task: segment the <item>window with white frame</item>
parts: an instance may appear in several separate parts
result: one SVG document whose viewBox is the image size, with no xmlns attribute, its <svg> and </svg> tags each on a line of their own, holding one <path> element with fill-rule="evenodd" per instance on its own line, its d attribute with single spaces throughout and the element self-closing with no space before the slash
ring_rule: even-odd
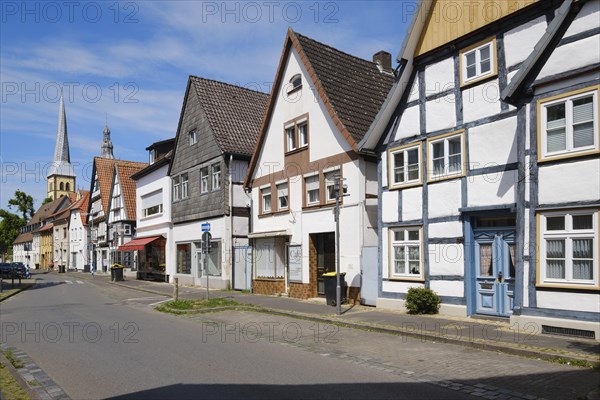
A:
<svg viewBox="0 0 600 400">
<path fill-rule="evenodd" d="M 289 183 L 285 182 L 277 185 L 278 210 L 284 210 L 288 209 L 289 205 L 288 188 L 288 184 Z"/>
<path fill-rule="evenodd" d="M 317 174 L 312 176 L 305 178 L 306 200 L 306 205 L 311 205 L 320 203 L 319 182 L 319 175 Z"/>
<path fill-rule="evenodd" d="M 216 190 L 220 188 L 221 184 L 221 167 L 219 163 L 217 163 L 212 165 L 212 190 Z"/>
<path fill-rule="evenodd" d="M 336 200 L 335 181 L 338 177 L 340 173 L 339 169 L 334 170 L 325 173 L 326 200 L 327 202 L 331 202 Z"/>
<path fill-rule="evenodd" d="M 599 263 L 598 248 L 598 210 L 551 212 L 541 214 L 540 229 L 540 255 L 541 279 L 542 283 L 598 285 L 598 267 Z"/>
<path fill-rule="evenodd" d="M 285 124 L 285 152 L 290 152 L 299 149 L 304 148 L 308 146 L 308 116 L 302 116 L 295 120 L 290 121 Z"/>
<path fill-rule="evenodd" d="M 185 173 L 181 175 L 181 199 L 186 199 L 188 196 L 188 175 L 189 174 Z"/>
<path fill-rule="evenodd" d="M 443 179 L 449 177 L 454 177 L 462 175 L 464 166 L 463 155 L 463 133 L 447 136 L 441 138 L 435 138 L 429 141 L 429 162 L 428 166 L 431 179 Z"/>
<path fill-rule="evenodd" d="M 142 217 L 148 217 L 153 215 L 162 214 L 163 210 L 163 206 L 162 189 L 148 194 L 141 196 L 142 212 Z"/>
<path fill-rule="evenodd" d="M 173 201 L 177 201 L 180 200 L 180 178 L 179 176 L 175 176 L 174 178 L 173 176 L 173 191 L 172 193 Z"/>
<path fill-rule="evenodd" d="M 190 146 L 196 144 L 198 141 L 198 133 L 196 129 L 194 129 L 188 133 L 188 138 L 189 144 Z"/>
<path fill-rule="evenodd" d="M 462 83 L 466 84 L 494 75 L 496 70 L 495 49 L 495 40 L 491 40 L 485 43 L 481 44 L 467 50 L 461 51 L 461 63 L 462 69 L 461 71 Z"/>
<path fill-rule="evenodd" d="M 391 230 L 391 257 L 390 276 L 398 278 L 418 278 L 422 277 L 422 255 L 421 227 L 408 227 L 406 228 L 395 228 Z"/>
<path fill-rule="evenodd" d="M 284 277 L 285 265 L 285 240 L 281 238 L 268 238 L 264 239 L 256 239 L 254 249 L 255 247 L 255 264 L 254 273 L 256 278 L 280 279 Z"/>
<path fill-rule="evenodd" d="M 598 134 L 599 130 L 598 121 L 598 89 L 548 101 L 540 101 L 541 123 L 542 158 L 599 149 Z"/>
<path fill-rule="evenodd" d="M 390 177 L 391 179 L 390 186 L 400 186 L 409 184 L 418 183 L 421 181 L 421 172 L 420 168 L 421 160 L 420 144 L 416 144 L 408 147 L 393 149 L 390 150 L 389 155 L 388 162 L 390 170 Z"/>
<path fill-rule="evenodd" d="M 285 150 L 290 151 L 294 150 L 297 148 L 296 141 L 295 126 L 293 125 L 289 127 L 286 127 L 285 132 L 286 130 L 287 149 Z"/>
<path fill-rule="evenodd" d="M 295 74 L 289 81 L 288 93 L 300 88 L 302 85 L 302 79 L 301 74 Z"/>
<path fill-rule="evenodd" d="M 200 169 L 200 189 L 201 193 L 208 193 L 209 189 L 209 171 L 208 167 L 205 167 Z"/>
<path fill-rule="evenodd" d="M 299 147 L 304 147 L 308 145 L 308 126 L 306 121 L 297 125 L 298 135 Z"/>
<path fill-rule="evenodd" d="M 129 224 L 124 224 L 124 235 L 129 236 L 131 236 L 132 232 L 131 225 Z"/>
<path fill-rule="evenodd" d="M 263 213 L 267 213 L 271 211 L 271 187 L 269 186 L 270 187 L 262 188 L 261 191 L 262 211 Z"/>
</svg>

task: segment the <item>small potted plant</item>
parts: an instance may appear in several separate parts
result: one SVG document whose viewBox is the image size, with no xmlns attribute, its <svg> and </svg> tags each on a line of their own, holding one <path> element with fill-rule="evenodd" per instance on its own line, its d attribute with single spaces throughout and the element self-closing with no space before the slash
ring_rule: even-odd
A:
<svg viewBox="0 0 600 400">
<path fill-rule="evenodd" d="M 124 279 L 123 274 L 124 268 L 125 267 L 117 263 L 113 263 L 111 267 L 111 281 L 123 281 Z"/>
</svg>

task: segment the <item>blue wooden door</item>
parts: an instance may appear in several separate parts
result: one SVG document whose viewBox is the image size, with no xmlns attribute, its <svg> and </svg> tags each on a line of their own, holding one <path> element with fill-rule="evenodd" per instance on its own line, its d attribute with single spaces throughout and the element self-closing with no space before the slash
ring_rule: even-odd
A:
<svg viewBox="0 0 600 400">
<path fill-rule="evenodd" d="M 514 304 L 515 251 L 514 230 L 491 230 L 475 232 L 474 256 L 475 278 L 476 313 L 499 316 L 509 316 L 512 312 Z"/>
</svg>

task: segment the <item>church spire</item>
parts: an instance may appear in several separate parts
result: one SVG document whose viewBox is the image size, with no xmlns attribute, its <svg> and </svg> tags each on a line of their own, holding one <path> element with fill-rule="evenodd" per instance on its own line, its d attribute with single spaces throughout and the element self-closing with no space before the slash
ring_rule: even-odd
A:
<svg viewBox="0 0 600 400">
<path fill-rule="evenodd" d="M 61 90 L 59 106 L 58 125 L 53 161 L 48 170 L 48 196 L 54 199 L 61 195 L 71 193 L 75 191 L 75 173 L 70 161 L 70 156 L 67 129 L 67 125 L 64 98 Z"/>
<path fill-rule="evenodd" d="M 58 127 L 53 162 L 65 162 L 70 163 L 70 156 L 67 132 L 67 125 L 65 108 L 63 95 L 61 90 L 61 94 L 59 106 Z"/>
<path fill-rule="evenodd" d="M 107 121 L 106 122 L 105 127 L 103 131 L 103 142 L 101 148 L 101 157 L 103 158 L 114 159 L 113 150 L 113 146 L 112 142 L 110 138 L 110 129 L 109 129 Z"/>
</svg>

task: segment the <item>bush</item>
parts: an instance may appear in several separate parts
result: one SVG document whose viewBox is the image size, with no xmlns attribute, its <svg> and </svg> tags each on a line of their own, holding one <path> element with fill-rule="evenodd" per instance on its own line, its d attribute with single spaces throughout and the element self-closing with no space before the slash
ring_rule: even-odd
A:
<svg viewBox="0 0 600 400">
<path fill-rule="evenodd" d="M 428 288 L 410 288 L 405 298 L 405 305 L 409 314 L 436 314 L 439 312 L 440 302 L 439 296 L 432 290 Z"/>
</svg>

